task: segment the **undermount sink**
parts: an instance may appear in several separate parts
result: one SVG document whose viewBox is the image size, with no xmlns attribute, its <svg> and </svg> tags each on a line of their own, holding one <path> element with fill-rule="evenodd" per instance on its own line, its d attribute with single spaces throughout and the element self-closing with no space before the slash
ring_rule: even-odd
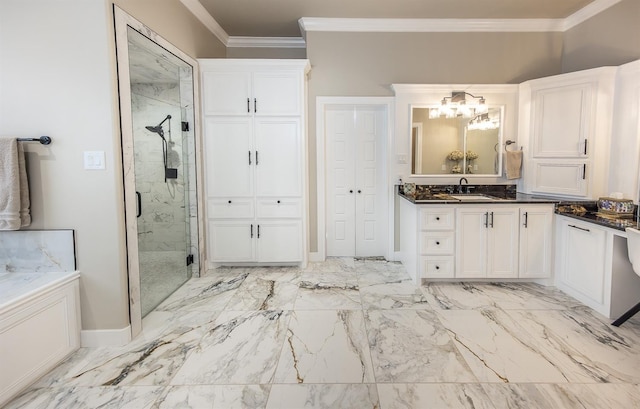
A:
<svg viewBox="0 0 640 409">
<path fill-rule="evenodd" d="M 459 194 L 457 195 L 451 195 L 449 196 L 453 198 L 460 201 L 493 201 L 498 200 L 498 199 L 488 196 L 481 194 Z"/>
</svg>

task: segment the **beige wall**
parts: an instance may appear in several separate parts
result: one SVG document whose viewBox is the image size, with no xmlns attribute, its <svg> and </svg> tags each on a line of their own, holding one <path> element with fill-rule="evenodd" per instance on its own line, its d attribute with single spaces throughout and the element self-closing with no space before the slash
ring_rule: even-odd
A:
<svg viewBox="0 0 640 409">
<path fill-rule="evenodd" d="M 49 0 L 2 0 L 0 4 L 0 56 L 0 135 L 27 137 L 50 135 L 54 142 L 48 147 L 32 144 L 27 145 L 33 222 L 29 229 L 74 229 L 76 236 L 77 264 L 81 274 L 82 329 L 121 329 L 129 325 L 125 235 L 124 231 L 122 174 L 116 80 L 112 9 L 112 1 L 65 0 L 53 2 Z M 118 0 L 133 16 L 149 25 L 169 41 L 196 57 L 223 57 L 227 50 L 176 0 L 148 1 Z M 106 169 L 92 171 L 83 169 L 83 151 L 105 151 Z"/>
<path fill-rule="evenodd" d="M 564 48 L 562 60 L 562 72 L 570 72 L 603 66 L 616 66 L 640 59 L 640 0 L 624 0 L 581 24 L 564 33 Z"/>
<path fill-rule="evenodd" d="M 473 84 L 494 83 L 516 84 L 529 79 L 557 74 L 561 72 L 562 33 L 353 33 L 309 32 L 306 37 L 307 43 L 307 54 L 312 66 L 309 83 L 309 113 L 310 217 L 310 251 L 317 251 L 317 210 L 315 113 L 317 96 L 391 96 L 390 83 Z"/>
</svg>

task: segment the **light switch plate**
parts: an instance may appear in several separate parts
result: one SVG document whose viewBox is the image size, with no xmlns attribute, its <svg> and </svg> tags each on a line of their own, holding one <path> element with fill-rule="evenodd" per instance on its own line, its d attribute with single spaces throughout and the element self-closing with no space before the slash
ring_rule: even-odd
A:
<svg viewBox="0 0 640 409">
<path fill-rule="evenodd" d="M 84 170 L 105 170 L 105 151 L 84 151 Z"/>
<path fill-rule="evenodd" d="M 398 154 L 397 157 L 397 163 L 400 164 L 407 164 L 407 155 L 403 154 Z"/>
</svg>

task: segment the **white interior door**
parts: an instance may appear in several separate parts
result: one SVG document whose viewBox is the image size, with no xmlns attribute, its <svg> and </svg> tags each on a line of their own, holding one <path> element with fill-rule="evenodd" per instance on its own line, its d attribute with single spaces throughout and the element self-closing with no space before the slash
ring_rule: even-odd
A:
<svg viewBox="0 0 640 409">
<path fill-rule="evenodd" d="M 387 240 L 387 204 L 385 193 L 384 151 L 383 147 L 386 136 L 386 128 L 384 111 L 375 107 L 357 107 L 355 117 L 356 153 L 355 168 L 356 205 L 355 216 L 356 249 L 354 255 L 359 256 L 384 256 Z"/>
<path fill-rule="evenodd" d="M 335 109 L 328 109 L 325 114 L 326 126 L 326 141 L 327 221 L 326 225 L 327 237 L 327 256 L 355 256 L 355 168 L 354 163 L 355 151 L 353 112 L 345 107 L 340 107 Z"/>
<path fill-rule="evenodd" d="M 325 113 L 326 166 L 327 200 L 327 256 L 384 256 L 387 244 L 387 216 L 388 208 L 386 200 L 385 163 L 386 117 L 384 108 L 373 105 L 342 105 L 328 107 Z"/>
</svg>

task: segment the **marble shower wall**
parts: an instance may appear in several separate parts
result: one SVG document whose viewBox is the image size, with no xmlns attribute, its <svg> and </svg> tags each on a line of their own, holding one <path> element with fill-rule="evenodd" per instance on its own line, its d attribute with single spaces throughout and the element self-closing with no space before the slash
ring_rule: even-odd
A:
<svg viewBox="0 0 640 409">
<path fill-rule="evenodd" d="M 142 205 L 142 215 L 138 218 L 139 252 L 174 251 L 185 251 L 187 240 L 191 243 L 190 253 L 197 257 L 197 205 L 195 187 L 195 155 L 193 131 L 182 132 L 181 123 L 184 113 L 193 113 L 193 105 L 181 104 L 181 98 L 188 92 L 193 95 L 192 85 L 185 81 L 188 90 L 184 91 L 178 83 L 132 84 L 132 100 L 136 178 L 136 186 L 141 195 Z M 168 114 L 172 117 L 163 124 L 164 136 L 168 143 L 167 166 L 178 169 L 178 178 L 165 181 L 162 145 L 162 140 L 158 134 L 147 131 L 146 126 L 157 126 Z M 197 263 L 192 269 L 197 275 L 198 269 Z M 192 101 L 192 97 L 186 100 Z"/>
</svg>

